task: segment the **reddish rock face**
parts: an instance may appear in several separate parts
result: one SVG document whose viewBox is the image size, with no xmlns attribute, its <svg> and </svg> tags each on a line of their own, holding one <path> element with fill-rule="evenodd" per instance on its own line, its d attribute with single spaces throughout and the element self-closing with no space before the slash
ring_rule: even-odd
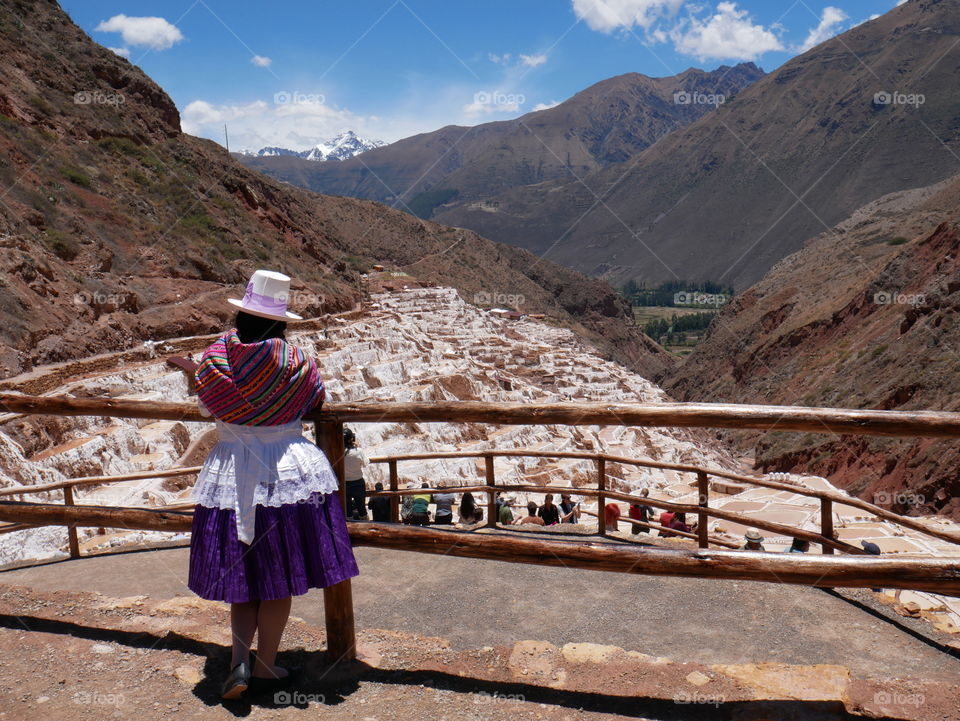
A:
<svg viewBox="0 0 960 721">
<path fill-rule="evenodd" d="M 954 222 L 960 212 L 960 176 L 932 187 L 879 199 L 774 268 L 765 279 L 733 301 L 716 320 L 707 337 L 680 368 L 664 377 L 664 386 L 681 400 L 910 410 L 956 410 L 960 401 L 960 376 L 955 372 L 960 344 L 960 234 Z M 763 470 L 807 472 L 820 475 L 868 500 L 901 513 L 941 513 L 958 518 L 960 443 L 927 439 L 887 439 L 843 436 L 753 433 L 732 436 L 741 444 L 754 446 L 756 465 Z"/>
</svg>

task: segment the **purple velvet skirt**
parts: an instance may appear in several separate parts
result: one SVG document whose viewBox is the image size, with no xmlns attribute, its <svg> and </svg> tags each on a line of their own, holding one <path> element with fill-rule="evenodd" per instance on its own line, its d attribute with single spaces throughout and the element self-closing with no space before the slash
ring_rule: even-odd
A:
<svg viewBox="0 0 960 721">
<path fill-rule="evenodd" d="M 188 587 L 203 599 L 239 603 L 258 600 L 275 600 L 306 593 L 308 589 L 330 587 L 359 573 L 348 534 L 339 495 L 315 493 L 302 502 L 278 506 L 256 506 L 255 538 L 250 545 L 238 541 L 234 510 L 195 506 L 191 540 Z"/>
</svg>

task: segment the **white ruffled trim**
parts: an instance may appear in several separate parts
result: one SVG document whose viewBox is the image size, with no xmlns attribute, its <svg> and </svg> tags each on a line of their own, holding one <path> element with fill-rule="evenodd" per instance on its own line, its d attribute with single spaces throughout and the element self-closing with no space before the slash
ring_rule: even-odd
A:
<svg viewBox="0 0 960 721">
<path fill-rule="evenodd" d="M 238 537 L 245 543 L 252 541 L 256 506 L 278 506 L 305 502 L 314 493 L 328 494 L 338 490 L 338 480 L 325 454 L 314 444 L 303 437 L 301 421 L 280 426 L 243 426 L 218 422 L 220 440 L 210 453 L 199 474 L 193 492 L 194 501 L 201 506 L 236 511 Z"/>
</svg>

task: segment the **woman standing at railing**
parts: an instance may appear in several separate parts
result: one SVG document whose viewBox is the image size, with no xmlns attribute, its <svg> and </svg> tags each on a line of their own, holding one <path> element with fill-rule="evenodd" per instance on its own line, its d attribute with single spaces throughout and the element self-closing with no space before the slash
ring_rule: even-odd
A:
<svg viewBox="0 0 960 721">
<path fill-rule="evenodd" d="M 242 301 L 230 300 L 237 308 L 236 325 L 207 348 L 196 374 L 200 406 L 217 418 L 219 439 L 200 472 L 194 491 L 196 502 L 191 541 L 189 587 L 202 598 L 230 602 L 233 645 L 231 671 L 222 688 L 223 698 L 238 698 L 254 679 L 281 680 L 290 674 L 274 662 L 289 614 L 292 596 L 306 593 L 308 589 L 332 586 L 358 574 L 341 504 L 336 494 L 339 482 L 325 454 L 302 435 L 302 416 L 321 405 L 326 391 L 314 360 L 284 340 L 286 320 L 301 318 L 286 310 L 289 277 L 260 269 L 253 275 Z M 251 647 L 255 633 L 258 637 L 255 665 L 251 668 Z"/>
</svg>

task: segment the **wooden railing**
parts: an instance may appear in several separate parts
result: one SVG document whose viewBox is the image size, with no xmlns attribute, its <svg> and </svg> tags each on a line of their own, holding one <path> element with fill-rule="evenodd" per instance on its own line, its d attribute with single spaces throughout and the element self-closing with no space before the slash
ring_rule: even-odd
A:
<svg viewBox="0 0 960 721">
<path fill-rule="evenodd" d="M 473 534 L 370 523 L 349 525 L 350 536 L 355 544 L 429 553 L 620 572 L 793 583 L 811 586 L 907 588 L 960 595 L 960 563 L 955 559 L 895 559 L 766 554 L 736 551 L 650 549 L 646 547 L 507 537 L 497 534 Z M 331 404 L 304 419 L 315 422 L 317 444 L 327 453 L 339 478 L 343 480 L 343 427 L 345 422 L 442 423 L 486 423 L 490 424 L 730 428 L 885 436 L 960 437 L 960 413 L 914 412 L 703 404 L 608 404 L 598 403 L 508 404 L 477 402 L 401 403 L 364 402 Z M 23 503 L 0 500 L 0 521 L 26 525 L 100 526 L 150 530 L 184 531 L 190 529 L 190 513 L 174 510 Z M 139 418 L 210 423 L 193 403 L 39 396 L 0 393 L 0 410 L 13 413 Z M 328 651 L 337 660 L 354 659 L 356 641 L 350 580 L 324 590 Z M 823 498 L 821 535 L 750 518 L 751 525 L 834 546 L 831 505 L 836 500 L 883 516 L 890 512 L 840 495 Z M 634 498 L 605 488 L 605 463 L 637 460 L 594 455 L 598 465 L 598 489 L 577 489 L 582 495 L 595 495 L 601 505 L 608 498 Z M 698 504 L 669 504 L 670 509 L 699 514 L 702 529 L 708 516 L 740 521 L 736 514 Z M 714 475 L 799 493 L 795 486 L 714 471 Z M 956 543 L 956 535 L 913 526 L 899 516 L 897 522 Z M 486 467 L 492 475 L 493 456 L 484 454 Z M 542 486 L 510 486 L 539 493 Z M 62 483 L 65 496 L 76 486 Z M 341 483 L 341 498 L 345 503 L 345 484 Z M 25 492 L 20 487 L 5 496 Z"/>
<path fill-rule="evenodd" d="M 193 475 L 199 472 L 200 466 L 169 469 L 164 471 L 147 471 L 111 476 L 92 476 L 45 484 L 0 489 L 0 498 L 29 495 L 60 490 L 63 492 L 65 506 L 75 506 L 73 489 L 87 485 L 106 485 L 137 480 L 145 480 Z M 68 549 L 71 558 L 80 558 L 79 539 L 76 526 L 68 526 Z M 16 523 L 8 525 L 0 525 L 0 534 L 35 527 L 27 524 Z"/>
<path fill-rule="evenodd" d="M 960 545 L 960 534 L 931 528 L 915 519 L 897 514 L 857 498 L 847 496 L 835 491 L 821 490 L 694 465 L 670 463 L 598 453 L 506 449 L 502 450 L 440 452 L 395 455 L 369 458 L 370 463 L 388 464 L 390 489 L 368 494 L 392 497 L 391 521 L 399 522 L 397 497 L 428 492 L 486 493 L 488 498 L 487 527 L 496 526 L 495 498 L 497 493 L 512 491 L 530 493 L 564 493 L 597 498 L 598 514 L 602 514 L 606 499 L 643 504 L 670 511 L 695 514 L 698 518 L 697 537 L 699 548 L 706 548 L 708 544 L 729 545 L 722 540 L 708 538 L 708 518 L 717 518 L 821 545 L 823 552 L 829 554 L 835 549 L 854 554 L 865 554 L 861 548 L 842 542 L 834 537 L 833 522 L 833 502 L 841 503 L 938 539 Z M 709 507 L 709 481 L 712 476 L 758 487 L 785 491 L 820 500 L 820 535 L 760 518 Z M 520 484 L 498 485 L 494 471 L 494 459 L 503 457 L 526 457 L 593 461 L 597 469 L 597 488 Z M 679 503 L 607 489 L 606 463 L 611 463 L 693 474 L 697 478 L 698 499 L 696 505 Z M 485 485 L 458 486 L 440 489 L 399 489 L 398 462 L 420 460 L 464 459 L 485 459 Z M 598 534 L 604 535 L 605 525 L 601 519 L 598 525 Z M 679 535 L 691 535 L 668 530 Z"/>
</svg>

